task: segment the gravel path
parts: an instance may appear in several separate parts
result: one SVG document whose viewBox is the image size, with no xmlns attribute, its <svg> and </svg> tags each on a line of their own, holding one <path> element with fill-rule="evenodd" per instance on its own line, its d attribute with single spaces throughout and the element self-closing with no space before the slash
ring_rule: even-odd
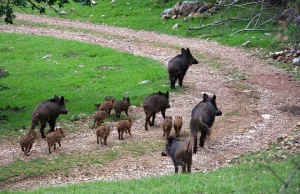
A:
<svg viewBox="0 0 300 194">
<path fill-rule="evenodd" d="M 144 31 L 138 31 L 129 29 L 68 20 L 59 18 L 21 14 L 17 14 L 17 19 L 28 22 L 28 25 L 0 25 L 0 32 L 16 33 L 49 36 L 65 39 L 76 40 L 113 48 L 117 50 L 151 58 L 159 61 L 166 65 L 169 60 L 180 52 L 181 47 L 190 48 L 192 53 L 201 63 L 190 67 L 183 82 L 184 92 L 180 94 L 170 93 L 171 108 L 167 110 L 167 115 L 175 116 L 182 115 L 184 123 L 183 131 L 188 134 L 191 110 L 202 98 L 203 92 L 216 94 L 218 106 L 225 115 L 218 117 L 212 129 L 212 134 L 203 149 L 193 156 L 193 172 L 214 169 L 224 166 L 233 158 L 244 154 L 258 151 L 267 148 L 268 144 L 282 134 L 286 134 L 297 128 L 296 124 L 299 120 L 299 115 L 290 113 L 289 108 L 293 107 L 300 108 L 300 86 L 299 81 L 293 79 L 284 71 L 273 67 L 266 61 L 255 56 L 255 53 L 250 53 L 240 48 L 235 48 L 221 45 L 217 43 L 193 38 L 185 38 Z M 43 186 L 82 182 L 96 180 L 112 180 L 127 179 L 161 175 L 173 173 L 174 169 L 170 158 L 162 157 L 157 153 L 135 158 L 129 156 L 95 169 L 88 169 L 83 173 L 75 169 L 68 177 L 61 176 L 57 177 L 53 176 L 34 177 L 29 179 L 22 179 L 0 184 L 4 188 L 17 189 L 32 188 Z M 80 124 L 84 130 L 68 135 L 64 141 L 63 149 L 56 153 L 73 153 L 79 150 L 92 152 L 98 149 L 95 143 L 94 135 L 86 121 Z M 132 107 L 130 112 L 138 116 L 133 125 L 133 136 L 127 141 L 150 139 L 163 141 L 160 126 L 163 117 L 158 116 L 154 127 L 150 127 L 148 133 L 143 129 L 144 119 L 144 114 L 141 107 Z M 29 160 L 35 157 L 51 157 L 45 152 L 44 141 L 39 139 L 29 158 L 23 157 L 16 141 L 1 145 L 0 157 L 5 159 L 0 162 L 2 166 L 18 158 Z M 117 132 L 113 131 L 109 141 L 110 147 L 121 146 L 117 138 Z M 222 68 L 214 68 L 207 64 L 219 64 Z M 234 75 L 243 75 L 245 79 L 234 79 Z M 42 23 L 44 28 L 29 24 Z M 80 139 L 82 143 L 74 143 L 75 139 Z M 248 86 L 248 89 L 244 89 L 240 86 Z M 240 113 L 238 115 L 229 113 Z"/>
</svg>

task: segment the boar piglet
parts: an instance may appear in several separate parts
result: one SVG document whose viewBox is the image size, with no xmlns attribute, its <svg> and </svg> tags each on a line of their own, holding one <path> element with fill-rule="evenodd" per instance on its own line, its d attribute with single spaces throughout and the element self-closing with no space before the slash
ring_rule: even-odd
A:
<svg viewBox="0 0 300 194">
<path fill-rule="evenodd" d="M 99 140 L 100 138 L 101 146 L 103 145 L 102 138 L 104 141 L 104 145 L 107 145 L 107 139 L 110 133 L 110 127 L 102 125 L 100 125 L 96 130 L 97 142 L 99 145 Z"/>
<path fill-rule="evenodd" d="M 186 169 L 187 171 L 187 172 L 191 173 L 192 157 L 192 149 L 190 145 L 190 142 L 186 142 L 175 137 L 169 136 L 167 140 L 166 146 L 162 153 L 160 154 L 163 156 L 171 156 L 175 169 L 175 173 L 178 173 L 178 166 L 181 166 L 182 169 L 182 173 L 186 173 Z"/>
<path fill-rule="evenodd" d="M 22 137 L 21 138 L 19 143 L 20 143 L 21 148 L 24 153 L 24 155 L 29 156 L 29 154 L 28 154 L 30 151 L 32 147 L 35 140 L 36 138 L 37 140 L 37 132 L 36 134 L 35 130 L 31 129 L 30 128 L 29 133 L 28 133 Z"/>
<path fill-rule="evenodd" d="M 203 100 L 199 103 L 193 108 L 191 117 L 190 126 L 191 133 L 193 136 L 194 140 L 194 144 L 193 151 L 195 155 L 197 151 L 197 133 L 200 132 L 201 134 L 199 142 L 200 147 L 203 147 L 206 139 L 210 134 L 210 129 L 212 126 L 214 122 L 215 118 L 215 116 L 221 116 L 222 112 L 218 109 L 216 102 L 216 97 L 214 94 L 212 98 L 210 97 L 206 94 L 203 95 Z"/>
<path fill-rule="evenodd" d="M 179 82 L 179 86 L 182 86 L 182 83 L 185 75 L 190 65 L 194 64 L 198 64 L 198 62 L 192 55 L 188 47 L 186 50 L 183 47 L 181 50 L 181 54 L 178 55 L 170 60 L 168 64 L 168 72 L 169 76 L 170 84 L 171 89 L 175 89 L 175 84 L 178 78 Z"/>
<path fill-rule="evenodd" d="M 113 106 L 115 112 L 115 116 L 114 120 L 117 116 L 117 118 L 120 118 L 121 112 L 125 111 L 126 115 L 129 116 L 128 114 L 128 110 L 131 104 L 130 105 L 130 101 L 129 97 L 127 98 L 123 97 L 123 100 L 116 101 L 114 104 L 114 108 Z"/>
<path fill-rule="evenodd" d="M 118 135 L 119 140 L 124 140 L 123 135 L 124 132 L 128 133 L 126 132 L 128 132 L 131 137 L 131 132 L 132 120 L 131 118 L 127 118 L 127 119 L 119 121 L 117 125 Z"/>
<path fill-rule="evenodd" d="M 173 126 L 175 130 L 176 137 L 178 137 L 180 133 L 183 123 L 182 118 L 181 116 L 175 116 L 175 120 L 174 121 Z"/>
<path fill-rule="evenodd" d="M 114 100 L 113 98 L 108 100 L 107 100 L 102 103 L 101 104 L 99 108 L 99 110 L 107 112 L 110 117 L 111 110 L 113 109 L 114 105 Z"/>
<path fill-rule="evenodd" d="M 32 120 L 31 129 L 33 130 L 39 123 L 41 124 L 40 129 L 41 134 L 42 138 L 45 138 L 44 129 L 46 127 L 47 121 L 49 124 L 49 128 L 50 126 L 49 132 L 53 132 L 56 124 L 56 120 L 60 114 L 67 114 L 68 112 L 66 108 L 65 107 L 65 101 L 63 96 L 59 97 L 55 95 L 54 98 L 45 101 L 40 103 L 41 104 L 37 105 L 32 115 Z"/>
<path fill-rule="evenodd" d="M 164 93 L 160 91 L 158 93 L 154 93 L 147 96 L 144 101 L 143 104 L 143 108 L 146 115 L 145 122 L 145 130 L 148 130 L 148 122 L 150 126 L 154 126 L 155 117 L 156 113 L 161 112 L 162 115 L 165 120 L 165 113 L 167 108 L 170 108 L 169 99 L 169 92 Z M 150 121 L 151 119 L 152 116 L 152 122 Z"/>
<path fill-rule="evenodd" d="M 92 129 L 96 128 L 95 127 L 96 122 L 98 127 L 99 126 L 100 126 L 107 117 L 108 115 L 108 113 L 104 111 L 98 110 L 100 111 L 98 111 L 94 113 L 94 121 Z"/>
<path fill-rule="evenodd" d="M 171 117 L 166 117 L 163 122 L 162 124 L 163 136 L 164 137 L 169 137 L 172 127 L 172 117 L 170 116 Z"/>
<path fill-rule="evenodd" d="M 56 148 L 56 142 L 61 148 L 61 141 L 63 137 L 65 137 L 64 133 L 61 127 L 57 126 L 59 127 L 56 127 L 56 131 L 49 133 L 46 137 L 46 138 L 48 145 L 49 154 L 51 154 L 51 150 L 50 150 L 53 145 L 54 147 L 54 151 Z"/>
</svg>

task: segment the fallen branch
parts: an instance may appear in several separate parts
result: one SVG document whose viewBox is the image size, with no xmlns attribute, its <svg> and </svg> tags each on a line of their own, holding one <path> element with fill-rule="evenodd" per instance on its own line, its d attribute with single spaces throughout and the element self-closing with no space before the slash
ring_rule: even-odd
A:
<svg viewBox="0 0 300 194">
<path fill-rule="evenodd" d="M 279 193 L 283 193 L 286 189 L 290 183 L 291 179 L 292 180 L 296 173 L 296 171 L 300 169 L 300 163 L 298 163 L 298 165 L 294 168 L 289 177 L 287 181 L 285 182 L 284 183 L 281 188 L 279 192 Z"/>
</svg>

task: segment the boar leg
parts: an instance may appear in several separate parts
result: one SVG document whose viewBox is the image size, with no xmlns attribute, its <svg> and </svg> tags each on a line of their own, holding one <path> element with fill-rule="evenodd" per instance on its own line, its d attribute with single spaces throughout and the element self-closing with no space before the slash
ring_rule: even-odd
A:
<svg viewBox="0 0 300 194">
<path fill-rule="evenodd" d="M 151 115 L 146 115 L 145 122 L 145 130 L 148 131 L 148 122 L 150 126 L 150 121 Z"/>
<path fill-rule="evenodd" d="M 185 77 L 185 73 L 181 75 L 179 75 L 179 86 L 182 86 L 184 75 Z"/>
<path fill-rule="evenodd" d="M 48 134 L 55 131 L 55 129 L 56 121 L 54 120 L 50 120 L 48 121 L 50 129 L 48 130 Z"/>
<path fill-rule="evenodd" d="M 191 173 L 191 163 L 189 162 L 188 161 L 187 168 L 188 173 Z"/>
<path fill-rule="evenodd" d="M 46 137 L 44 133 L 44 129 L 46 126 L 46 122 L 42 122 L 41 124 L 40 131 L 42 138 L 45 138 Z"/>
<path fill-rule="evenodd" d="M 203 147 L 206 139 L 209 133 L 209 129 L 207 125 L 203 123 L 202 122 L 201 131 L 201 135 L 199 139 L 200 141 L 199 145 L 201 146 L 199 147 Z"/>
<path fill-rule="evenodd" d="M 178 173 L 178 166 L 174 166 L 175 168 L 175 173 Z"/>
<path fill-rule="evenodd" d="M 197 132 L 193 132 L 194 143 L 193 152 L 195 155 L 197 151 Z"/>
<path fill-rule="evenodd" d="M 126 115 L 129 116 L 128 111 L 129 110 L 125 110 Z"/>
<path fill-rule="evenodd" d="M 107 145 L 107 137 L 108 136 L 104 137 L 104 145 Z"/>
<path fill-rule="evenodd" d="M 171 89 L 175 89 L 175 83 L 176 81 L 175 77 L 171 74 L 169 74 L 170 86 Z"/>
<path fill-rule="evenodd" d="M 182 173 L 186 173 L 186 164 L 183 164 L 182 167 Z"/>
<path fill-rule="evenodd" d="M 97 136 L 97 144 L 99 144 L 99 138 L 101 138 Z"/>
<path fill-rule="evenodd" d="M 152 122 L 149 122 L 150 127 L 151 126 L 154 126 L 155 116 L 156 116 L 155 113 L 152 115 Z"/>
<path fill-rule="evenodd" d="M 165 119 L 165 111 L 167 110 L 162 110 L 161 113 L 164 119 Z"/>
</svg>

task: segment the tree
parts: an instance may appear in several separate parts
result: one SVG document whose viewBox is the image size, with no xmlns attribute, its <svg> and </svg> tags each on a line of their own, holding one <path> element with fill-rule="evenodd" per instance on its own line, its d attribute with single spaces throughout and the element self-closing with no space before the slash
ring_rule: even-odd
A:
<svg viewBox="0 0 300 194">
<path fill-rule="evenodd" d="M 66 4 L 70 2 L 67 0 L 0 0 L 0 16 L 3 17 L 4 15 L 4 21 L 11 24 L 13 23 L 13 19 L 16 17 L 13 12 L 13 7 L 28 8 L 27 4 L 28 5 L 34 10 L 38 10 L 41 14 L 45 14 L 47 9 L 43 6 L 48 6 L 50 10 L 51 9 L 54 10 L 56 13 L 60 15 L 58 11 L 55 8 L 56 4 L 59 8 L 61 8 Z M 72 0 L 75 2 L 80 3 L 83 5 L 91 6 L 91 0 Z"/>
</svg>

